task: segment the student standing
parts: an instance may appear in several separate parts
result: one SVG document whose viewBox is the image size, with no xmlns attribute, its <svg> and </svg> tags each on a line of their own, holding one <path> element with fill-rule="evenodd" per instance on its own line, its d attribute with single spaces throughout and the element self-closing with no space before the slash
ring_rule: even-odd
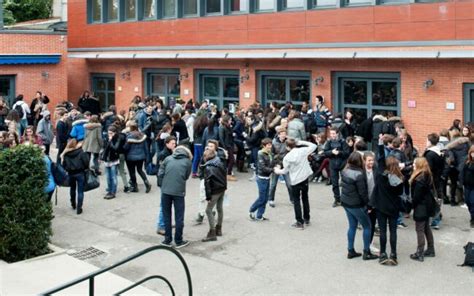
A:
<svg viewBox="0 0 474 296">
<path fill-rule="evenodd" d="M 107 179 L 107 183 L 106 194 L 103 199 L 111 199 L 115 198 L 117 190 L 117 170 L 120 160 L 119 149 L 120 151 L 120 141 L 118 132 L 117 128 L 113 125 L 108 127 L 106 142 L 105 141 L 104 150 L 102 156 L 102 161 L 104 161 Z"/>
<path fill-rule="evenodd" d="M 78 215 L 82 214 L 83 210 L 84 190 L 85 176 L 85 172 L 89 167 L 89 156 L 82 149 L 82 144 L 75 139 L 70 139 L 62 155 L 64 169 L 68 172 L 69 176 L 70 184 L 70 199 L 72 208 L 76 210 Z"/>
<path fill-rule="evenodd" d="M 50 150 L 50 146 L 52 143 L 54 139 L 53 127 L 52 127 L 50 111 L 46 110 L 42 113 L 43 117 L 38 123 L 36 134 L 42 139 L 43 146 L 45 147 L 45 152 L 44 150 L 45 155 L 49 155 Z"/>
<path fill-rule="evenodd" d="M 462 185 L 464 189 L 464 198 L 470 214 L 470 224 L 471 228 L 474 228 L 474 145 L 469 148 L 467 161 L 464 164 L 460 176 L 460 180 Z"/>
</svg>

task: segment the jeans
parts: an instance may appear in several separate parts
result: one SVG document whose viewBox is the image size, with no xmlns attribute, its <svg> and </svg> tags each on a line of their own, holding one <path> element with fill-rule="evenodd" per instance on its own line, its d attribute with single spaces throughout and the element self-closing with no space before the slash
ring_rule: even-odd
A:
<svg viewBox="0 0 474 296">
<path fill-rule="evenodd" d="M 249 164 L 253 164 L 252 163 L 257 167 L 257 163 L 259 147 L 254 147 L 250 148 L 251 152 L 249 160 Z"/>
<path fill-rule="evenodd" d="M 348 242 L 348 250 L 354 250 L 354 242 L 358 223 L 362 224 L 363 230 L 363 237 L 364 251 L 370 251 L 370 245 L 371 223 L 369 217 L 365 208 L 350 208 L 344 207 L 346 214 L 348 219 L 349 227 L 347 234 Z"/>
<path fill-rule="evenodd" d="M 176 244 L 180 244 L 183 240 L 184 217 L 185 207 L 185 203 L 184 196 L 174 196 L 162 193 L 161 200 L 164 219 L 165 225 L 165 242 L 170 243 L 172 242 L 172 225 L 171 221 L 172 213 L 172 206 L 174 206 L 175 226 L 175 233 L 174 240 Z"/>
<path fill-rule="evenodd" d="M 377 218 L 380 230 L 380 253 L 386 253 L 387 235 L 387 223 L 388 223 L 390 235 L 390 240 L 391 254 L 397 255 L 396 243 L 397 245 L 397 217 L 392 217 L 378 211 L 376 212 Z"/>
<path fill-rule="evenodd" d="M 298 184 L 292 186 L 291 190 L 295 216 L 296 221 L 300 223 L 309 222 L 310 220 L 310 208 L 308 196 L 309 185 L 308 184 L 308 178 L 306 180 Z M 303 213 L 302 215 L 301 205 L 302 203 L 303 209 Z M 300 205 L 300 200 L 302 201 Z"/>
<path fill-rule="evenodd" d="M 112 165 L 111 167 L 107 166 L 105 167 L 106 171 L 107 181 L 107 185 L 106 192 L 114 194 L 117 192 L 117 185 L 118 181 L 117 176 L 117 165 Z"/>
<path fill-rule="evenodd" d="M 416 231 L 417 237 L 417 242 L 418 246 L 417 250 L 418 252 L 422 252 L 424 251 L 425 243 L 425 236 L 428 245 L 428 249 L 433 249 L 434 247 L 434 240 L 432 232 L 430 227 L 429 220 L 429 219 L 424 220 L 426 221 L 416 221 L 415 224 Z"/>
<path fill-rule="evenodd" d="M 215 229 L 216 225 L 215 218 L 213 214 L 213 208 L 216 207 L 217 211 L 218 218 L 217 225 L 218 225 L 222 226 L 223 220 L 223 203 L 224 199 L 225 191 L 220 193 L 214 194 L 211 196 L 211 200 L 208 203 L 206 210 L 206 214 L 208 218 L 210 229 Z"/>
<path fill-rule="evenodd" d="M 149 164 L 152 160 L 155 154 L 157 149 L 156 148 L 155 142 L 152 138 L 148 137 L 147 136 L 146 142 L 148 149 L 149 152 L 146 159 L 146 164 Z"/>
<path fill-rule="evenodd" d="M 159 211 L 157 219 L 157 230 L 161 229 L 165 229 L 165 225 L 163 212 L 163 208 L 161 204 L 160 203 Z"/>
<path fill-rule="evenodd" d="M 81 173 L 69 175 L 70 185 L 70 197 L 71 205 L 75 205 L 77 206 L 77 210 L 82 209 L 84 197 L 84 187 L 85 177 L 84 173 L 81 172 Z M 77 190 L 77 203 L 76 200 L 76 188 Z"/>
<path fill-rule="evenodd" d="M 464 187 L 464 196 L 465 202 L 468 208 L 470 215 L 471 221 L 474 221 L 474 188 L 469 188 L 465 186 Z"/>
<path fill-rule="evenodd" d="M 234 139 L 234 142 L 237 148 L 237 160 L 241 161 L 245 160 L 245 147 L 243 141 Z"/>
<path fill-rule="evenodd" d="M 194 155 L 192 165 L 192 173 L 195 174 L 197 173 L 199 164 L 201 160 L 203 153 L 203 145 L 201 144 L 194 144 Z"/>
<path fill-rule="evenodd" d="M 20 123 L 19 126 L 20 131 L 19 136 L 22 136 L 23 135 L 25 130 L 28 125 L 28 123 L 27 119 L 21 119 L 19 123 Z"/>
<path fill-rule="evenodd" d="M 92 169 L 97 172 L 100 168 L 99 163 L 99 154 L 97 153 L 87 153 L 89 154 L 89 159 L 93 162 Z"/>
<path fill-rule="evenodd" d="M 258 194 L 259 194 L 257 199 L 252 205 L 250 208 L 249 212 L 253 213 L 253 212 L 257 211 L 257 215 L 255 216 L 259 219 L 261 219 L 265 211 L 266 205 L 268 199 L 268 195 L 270 184 L 270 179 L 264 179 L 262 178 L 257 176 L 256 179 L 258 190 Z"/>
<path fill-rule="evenodd" d="M 284 178 L 286 187 L 288 192 L 289 198 L 290 200 L 294 200 L 293 199 L 291 192 L 291 186 L 289 176 L 288 174 L 282 175 L 273 174 L 271 178 L 270 188 L 268 200 L 270 201 L 274 201 L 275 198 L 276 188 L 278 184 L 279 177 L 281 176 Z"/>
<path fill-rule="evenodd" d="M 330 167 L 330 177 L 332 185 L 332 189 L 335 201 L 339 202 L 340 200 L 340 196 L 339 179 L 341 170 L 333 168 Z"/>
<path fill-rule="evenodd" d="M 136 161 L 127 160 L 126 162 L 128 170 L 130 175 L 131 183 L 134 187 L 135 186 L 137 185 L 136 173 L 138 173 L 144 182 L 144 183 L 148 183 L 147 177 L 144 171 L 143 170 L 143 166 L 144 160 L 140 160 Z"/>
</svg>

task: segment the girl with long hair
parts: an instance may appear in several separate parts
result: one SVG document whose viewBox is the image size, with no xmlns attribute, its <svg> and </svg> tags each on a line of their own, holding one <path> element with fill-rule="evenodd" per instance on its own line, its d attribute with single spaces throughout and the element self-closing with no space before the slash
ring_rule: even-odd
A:
<svg viewBox="0 0 474 296">
<path fill-rule="evenodd" d="M 192 174 L 193 178 L 197 177 L 197 173 L 199 164 L 201 160 L 203 153 L 203 143 L 202 143 L 204 131 L 208 123 L 208 119 L 206 115 L 200 115 L 195 119 L 193 127 L 194 131 L 194 148 L 192 168 Z"/>
<path fill-rule="evenodd" d="M 411 186 L 411 190 L 412 202 L 414 211 L 413 218 L 415 221 L 418 246 L 416 252 L 410 255 L 411 259 L 423 262 L 425 257 L 434 257 L 435 255 L 433 234 L 432 233 L 429 221 L 431 215 L 434 208 L 434 201 L 432 189 L 434 188 L 433 177 L 427 160 L 423 157 L 417 157 L 414 162 L 414 170 L 410 178 L 409 182 Z M 424 250 L 425 244 L 425 237 L 428 245 L 427 251 Z"/>
<path fill-rule="evenodd" d="M 470 147 L 468 152 L 468 156 L 466 161 L 463 166 L 461 173 L 460 180 L 464 190 L 464 199 L 469 211 L 470 215 L 470 224 L 471 228 L 474 228 L 474 145 Z"/>
<path fill-rule="evenodd" d="M 44 144 L 43 143 L 41 139 L 34 131 L 34 127 L 30 125 L 26 127 L 24 134 L 21 138 L 20 143 L 26 145 L 34 145 L 41 146 Z"/>
</svg>

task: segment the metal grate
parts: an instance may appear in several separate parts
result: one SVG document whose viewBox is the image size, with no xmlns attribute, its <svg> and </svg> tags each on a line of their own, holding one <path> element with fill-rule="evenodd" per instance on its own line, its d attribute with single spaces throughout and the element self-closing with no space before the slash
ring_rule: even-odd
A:
<svg viewBox="0 0 474 296">
<path fill-rule="evenodd" d="M 81 260 L 85 260 L 93 258 L 106 254 L 107 253 L 103 251 L 93 247 L 90 247 L 80 251 L 69 254 L 71 256 L 77 259 Z"/>
</svg>

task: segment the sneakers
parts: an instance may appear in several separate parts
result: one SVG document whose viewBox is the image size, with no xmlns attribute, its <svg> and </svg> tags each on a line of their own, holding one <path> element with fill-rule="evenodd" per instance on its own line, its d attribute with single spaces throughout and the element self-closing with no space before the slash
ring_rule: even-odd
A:
<svg viewBox="0 0 474 296">
<path fill-rule="evenodd" d="M 357 252 L 353 249 L 351 249 L 348 251 L 347 258 L 350 259 L 356 258 L 362 256 L 362 254 Z"/>
<path fill-rule="evenodd" d="M 380 256 L 375 255 L 370 252 L 370 250 L 364 250 L 363 256 L 363 260 L 372 260 L 380 258 L 378 257 Z"/>
<path fill-rule="evenodd" d="M 275 202 L 273 201 L 269 201 L 268 203 L 270 207 L 274 208 L 275 206 Z"/>
<path fill-rule="evenodd" d="M 290 226 L 292 227 L 300 230 L 304 230 L 304 224 L 303 224 L 299 222 L 295 222 L 295 223 Z"/>
<path fill-rule="evenodd" d="M 386 253 L 381 253 L 379 259 L 379 264 L 386 265 L 388 263 L 389 259 Z"/>
<path fill-rule="evenodd" d="M 163 246 L 169 247 L 171 248 L 172 246 L 171 241 L 164 240 L 159 244 Z"/>
<path fill-rule="evenodd" d="M 333 208 L 340 206 L 342 204 L 338 201 L 334 201 L 332 205 Z"/>
<path fill-rule="evenodd" d="M 305 220 L 304 222 L 304 226 L 306 227 L 311 225 L 311 222 L 309 220 Z"/>
<path fill-rule="evenodd" d="M 104 197 L 104 199 L 109 200 L 115 198 L 115 194 L 111 193 L 107 193 Z"/>
<path fill-rule="evenodd" d="M 185 247 L 188 245 L 189 245 L 190 242 L 186 240 L 184 240 L 178 243 L 176 243 L 175 248 L 178 249 Z"/>
<path fill-rule="evenodd" d="M 422 262 L 424 261 L 424 257 L 423 253 L 416 252 L 416 253 L 410 255 L 410 258 L 413 260 L 417 261 Z"/>
<path fill-rule="evenodd" d="M 397 256 L 395 254 L 391 254 L 390 257 L 388 264 L 392 265 L 393 266 L 397 266 L 398 264 Z"/>
<path fill-rule="evenodd" d="M 439 223 L 431 223 L 431 228 L 438 230 L 440 229 L 440 227 Z"/>
<path fill-rule="evenodd" d="M 269 219 L 265 217 L 261 216 L 263 217 L 258 218 L 257 216 L 255 219 L 257 221 L 261 221 L 259 222 L 264 221 L 269 221 Z"/>
<path fill-rule="evenodd" d="M 404 229 L 408 227 L 403 221 L 402 223 L 398 224 L 398 228 Z"/>
<path fill-rule="evenodd" d="M 249 219 L 253 221 L 257 220 L 256 219 L 255 213 L 253 212 L 249 212 Z"/>
</svg>

